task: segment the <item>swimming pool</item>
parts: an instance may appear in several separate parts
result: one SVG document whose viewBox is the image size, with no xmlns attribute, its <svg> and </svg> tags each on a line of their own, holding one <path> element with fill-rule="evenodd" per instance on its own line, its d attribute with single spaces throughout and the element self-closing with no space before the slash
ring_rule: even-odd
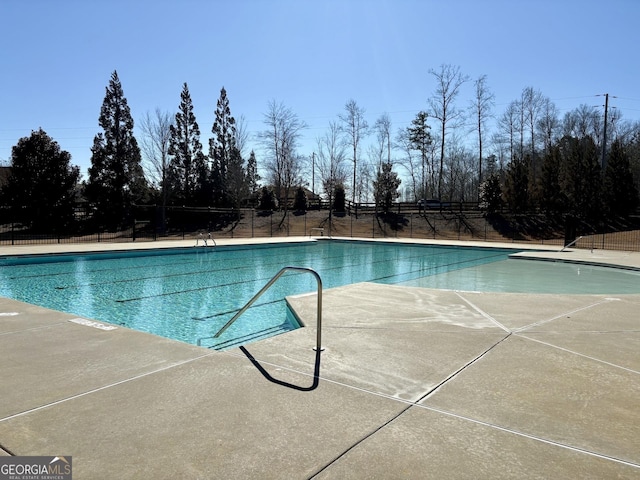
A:
<svg viewBox="0 0 640 480">
<path fill-rule="evenodd" d="M 360 282 L 370 282 L 434 288 L 492 291 L 523 291 L 567 293 L 567 287 L 583 289 L 582 293 L 592 293 L 581 279 L 592 279 L 592 286 L 605 294 L 602 274 L 611 293 L 638 293 L 639 272 L 523 260 L 507 260 L 509 255 L 518 251 L 511 249 L 461 247 L 374 242 L 340 241 L 310 242 L 253 246 L 230 246 L 211 248 L 166 249 L 75 255 L 8 257 L 0 259 L 0 295 L 91 319 L 112 323 L 194 344 L 204 337 L 209 339 L 203 345 L 225 349 L 299 327 L 286 307 L 284 296 L 315 291 L 316 286 L 314 277 L 297 272 L 286 274 L 217 340 L 210 338 L 267 282 L 284 266 L 291 265 L 314 268 L 322 277 L 324 289 Z M 635 288 L 635 292 L 619 291 L 630 284 Z"/>
</svg>

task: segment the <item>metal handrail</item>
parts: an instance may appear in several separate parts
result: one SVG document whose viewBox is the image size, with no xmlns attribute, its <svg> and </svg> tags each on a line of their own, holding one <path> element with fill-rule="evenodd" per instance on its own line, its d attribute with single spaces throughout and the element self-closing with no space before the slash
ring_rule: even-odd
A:
<svg viewBox="0 0 640 480">
<path fill-rule="evenodd" d="M 576 243 L 583 238 L 583 236 L 579 236 L 573 241 L 563 247 L 560 251 L 560 252 L 564 252 L 565 249 L 570 247 Z"/>
<path fill-rule="evenodd" d="M 308 267 L 286 266 L 281 269 L 269 282 L 244 305 L 212 338 L 217 338 L 228 328 L 267 290 L 285 273 L 292 270 L 311 273 L 316 277 L 318 293 L 317 306 L 317 326 L 316 349 L 317 351 L 321 351 L 322 310 L 322 281 L 318 273 L 314 270 Z"/>
</svg>

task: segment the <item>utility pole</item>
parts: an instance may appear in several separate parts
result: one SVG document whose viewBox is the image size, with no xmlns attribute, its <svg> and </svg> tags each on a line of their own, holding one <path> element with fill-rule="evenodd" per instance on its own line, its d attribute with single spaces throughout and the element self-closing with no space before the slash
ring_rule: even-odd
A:
<svg viewBox="0 0 640 480">
<path fill-rule="evenodd" d="M 604 126 L 603 133 L 602 156 L 601 164 L 602 174 L 604 174 L 606 167 L 606 156 L 607 134 L 608 112 L 608 105 L 609 95 L 607 92 L 605 95 Z"/>
</svg>

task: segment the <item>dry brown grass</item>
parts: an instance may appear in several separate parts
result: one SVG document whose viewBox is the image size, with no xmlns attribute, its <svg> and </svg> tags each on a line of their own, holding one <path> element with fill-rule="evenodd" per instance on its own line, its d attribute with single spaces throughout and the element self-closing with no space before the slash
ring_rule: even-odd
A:
<svg viewBox="0 0 640 480">
<path fill-rule="evenodd" d="M 216 238 L 236 238 L 280 236 L 330 236 L 372 238 L 390 237 L 395 238 L 417 238 L 475 240 L 509 242 L 513 241 L 561 243 L 562 239 L 557 235 L 544 240 L 533 236 L 520 235 L 516 238 L 505 236 L 493 227 L 482 214 L 475 212 L 463 214 L 448 212 L 429 212 L 425 213 L 413 212 L 400 215 L 391 214 L 386 216 L 367 213 L 356 215 L 333 213 L 330 218 L 328 211 L 311 211 L 303 214 L 277 212 L 267 215 L 246 211 L 240 220 L 212 233 Z"/>
</svg>

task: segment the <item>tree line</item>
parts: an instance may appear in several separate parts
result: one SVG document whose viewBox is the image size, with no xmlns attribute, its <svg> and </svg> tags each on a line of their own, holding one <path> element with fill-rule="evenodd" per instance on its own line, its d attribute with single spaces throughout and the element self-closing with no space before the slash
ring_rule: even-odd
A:
<svg viewBox="0 0 640 480">
<path fill-rule="evenodd" d="M 74 206 L 80 197 L 89 205 L 95 224 L 114 229 L 129 223 L 133 204 L 203 206 L 234 208 L 249 204 L 265 208 L 286 208 L 293 197 L 298 208 L 305 208 L 304 187 L 315 189 L 317 175 L 323 195 L 330 205 L 349 199 L 353 204 L 373 201 L 386 212 L 402 193 L 407 201 L 477 201 L 486 211 L 541 212 L 551 215 L 570 215 L 594 221 L 608 215 L 627 216 L 638 208 L 638 183 L 640 179 L 640 122 L 625 122 L 617 111 L 611 115 L 607 137 L 601 110 L 583 105 L 561 116 L 550 99 L 530 86 L 499 115 L 494 114 L 494 99 L 484 75 L 473 81 L 455 66 L 445 65 L 430 71 L 437 85 L 424 110 L 419 111 L 408 126 L 393 132 L 390 116 L 384 113 L 370 126 L 363 108 L 352 98 L 318 138 L 312 154 L 301 154 L 300 143 L 307 124 L 282 102 L 270 101 L 264 114 L 264 129 L 251 138 L 261 146 L 261 179 L 255 151 L 246 152 L 250 136 L 242 116 L 236 121 L 224 86 L 220 91 L 208 145 L 205 149 L 187 83 L 183 84 L 177 113 L 149 112 L 140 120 L 140 144 L 134 133 L 134 122 L 117 72 L 112 72 L 98 118 L 102 131 L 94 136 L 88 179 L 79 184 L 80 173 L 68 153 L 41 129 L 18 141 L 12 150 L 10 176 L 0 192 L 2 204 L 11 207 L 13 217 L 36 229 L 64 228 L 74 222 Z M 467 85 L 473 85 L 473 99 L 466 107 L 458 104 L 459 93 Z"/>
</svg>

